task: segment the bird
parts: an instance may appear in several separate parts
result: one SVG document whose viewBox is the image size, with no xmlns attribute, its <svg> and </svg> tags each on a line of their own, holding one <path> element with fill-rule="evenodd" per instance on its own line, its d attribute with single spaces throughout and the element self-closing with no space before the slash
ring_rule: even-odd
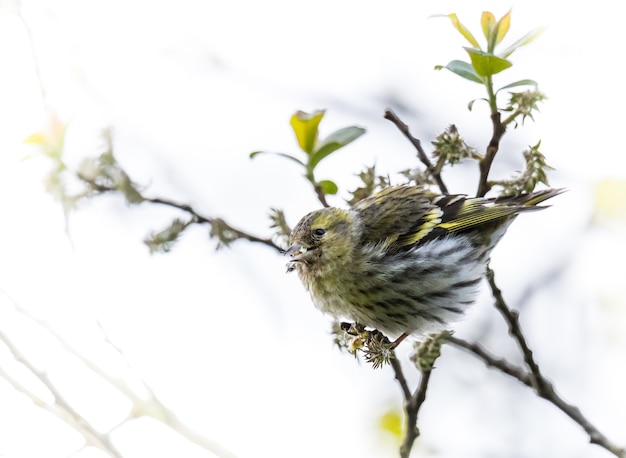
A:
<svg viewBox="0 0 626 458">
<path fill-rule="evenodd" d="M 283 253 L 289 257 L 287 272 L 296 271 L 316 308 L 338 320 L 349 320 L 360 325 L 373 328 L 389 337 L 396 337 L 396 345 L 409 335 L 424 335 L 445 329 L 462 317 L 475 300 L 488 265 L 490 253 L 519 213 L 547 208 L 538 204 L 561 193 L 564 189 L 546 189 L 510 197 L 469 197 L 465 195 L 439 195 L 422 186 L 396 185 L 388 187 L 348 208 L 327 207 L 310 212 L 299 221 L 290 233 L 290 247 Z"/>
</svg>

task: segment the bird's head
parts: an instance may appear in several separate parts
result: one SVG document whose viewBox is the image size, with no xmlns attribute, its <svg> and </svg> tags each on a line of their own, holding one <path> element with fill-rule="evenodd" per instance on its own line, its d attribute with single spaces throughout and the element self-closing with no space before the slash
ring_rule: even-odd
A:
<svg viewBox="0 0 626 458">
<path fill-rule="evenodd" d="M 346 257 L 350 255 L 353 247 L 353 235 L 355 223 L 354 215 L 349 211 L 331 207 L 312 212 L 303 217 L 293 230 L 290 236 L 291 246 L 283 253 L 291 257 L 287 267 L 288 272 L 298 269 L 300 273 L 309 272 L 313 273 L 325 268 L 330 269 L 334 266 L 345 261 Z"/>
</svg>

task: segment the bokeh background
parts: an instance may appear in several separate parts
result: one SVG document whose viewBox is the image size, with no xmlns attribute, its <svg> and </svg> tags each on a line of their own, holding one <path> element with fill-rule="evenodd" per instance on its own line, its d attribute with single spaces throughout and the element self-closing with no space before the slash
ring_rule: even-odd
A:
<svg viewBox="0 0 626 458">
<path fill-rule="evenodd" d="M 401 411 L 401 395 L 390 368 L 374 371 L 333 347 L 329 319 L 315 310 L 295 275 L 284 275 L 285 260 L 269 249 L 242 241 L 217 252 L 205 226 L 191 228 L 168 255 L 150 255 L 142 240 L 180 215 L 171 209 L 147 205 L 129 207 L 119 196 L 103 196 L 85 203 L 68 216 L 41 183 L 52 165 L 22 141 L 35 132 L 54 134 L 55 119 L 68 127 L 62 154 L 71 167 L 102 151 L 102 129 L 111 129 L 115 156 L 147 195 L 172 198 L 255 234 L 269 235 L 269 207 L 283 208 L 291 225 L 319 204 L 294 165 L 275 156 L 248 157 L 255 150 L 294 152 L 298 149 L 288 122 L 295 110 L 327 109 L 321 132 L 357 124 L 369 132 L 321 165 L 318 177 L 336 180 L 341 191 L 330 203 L 341 206 L 359 180 L 353 175 L 369 164 L 398 181 L 397 171 L 417 166 L 414 149 L 381 114 L 391 106 L 426 145 L 450 123 L 456 124 L 466 141 L 482 150 L 491 133 L 487 110 L 478 102 L 470 113 L 466 103 L 482 96 L 481 87 L 432 67 L 465 57 L 462 38 L 445 18 L 429 18 L 434 14 L 456 12 L 478 37 L 480 13 L 490 9 L 498 18 L 513 7 L 510 41 L 537 26 L 549 26 L 541 37 L 512 56 L 514 67 L 502 75 L 501 83 L 532 77 L 549 97 L 534 121 L 506 135 L 493 174 L 504 177 L 523 166 L 520 152 L 538 141 L 552 167 L 551 185 L 570 189 L 549 210 L 519 217 L 493 255 L 492 265 L 509 304 L 521 311 L 521 322 L 541 367 L 562 394 L 616 443 L 626 444 L 626 241 L 626 152 L 622 142 L 624 94 L 618 64 L 625 43 L 615 2 L 465 1 L 282 1 L 4 0 L 0 4 L 0 329 L 94 429 L 108 434 L 123 456 L 247 457 L 396 456 L 395 416 Z M 414 457 L 604 457 L 610 454 L 591 444 L 581 428 L 527 389 L 454 348 L 445 348 L 432 378 Z M 0 457 L 104 457 L 95 447 L 83 447 L 83 437 L 16 388 L 16 383 L 50 405 L 52 395 L 3 344 L 0 348 Z M 486 292 L 465 320 L 455 327 L 458 337 L 478 341 L 515 363 L 521 360 Z M 137 420 L 126 421 L 132 404 L 114 385 L 132 388 L 144 400 L 155 394 L 188 427 L 206 438 L 204 449 L 179 434 L 183 427 L 169 428 L 136 410 Z M 454 168 L 448 177 L 452 192 L 473 193 L 477 177 L 474 164 Z M 110 378 L 110 384 L 67 349 L 78 351 Z M 415 386 L 417 374 L 405 363 L 410 383 Z M 52 330 L 68 345 L 64 347 L 47 331 Z"/>
</svg>

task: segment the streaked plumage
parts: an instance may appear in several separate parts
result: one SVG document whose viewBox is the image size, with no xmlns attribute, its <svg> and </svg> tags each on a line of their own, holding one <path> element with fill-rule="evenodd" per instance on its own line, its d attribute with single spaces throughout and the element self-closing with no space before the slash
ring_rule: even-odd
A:
<svg viewBox="0 0 626 458">
<path fill-rule="evenodd" d="M 458 319 L 473 301 L 485 271 L 490 252 L 518 213 L 543 208 L 536 205 L 562 192 L 551 189 L 510 198 L 492 199 L 467 197 L 459 195 L 440 196 L 415 186 L 397 186 L 387 188 L 375 195 L 359 202 L 350 209 L 326 208 L 305 215 L 292 231 L 291 246 L 286 253 L 291 256 L 287 271 L 296 270 L 317 308 L 339 319 L 347 319 L 379 330 L 390 336 L 428 332 L 445 327 L 448 322 Z"/>
</svg>

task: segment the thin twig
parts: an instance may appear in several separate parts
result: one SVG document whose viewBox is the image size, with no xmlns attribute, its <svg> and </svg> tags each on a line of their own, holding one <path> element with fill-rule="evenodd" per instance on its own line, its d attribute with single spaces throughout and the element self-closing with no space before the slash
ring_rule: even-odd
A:
<svg viewBox="0 0 626 458">
<path fill-rule="evenodd" d="M 179 203 L 169 199 L 156 197 L 158 198 L 144 198 L 143 200 L 147 202 L 164 205 L 181 210 L 190 214 L 194 219 L 198 223 L 214 224 L 218 219 L 201 215 L 189 205 Z M 251 242 L 263 244 L 272 248 L 281 253 L 282 249 L 269 238 L 262 238 L 236 228 L 220 219 L 220 223 L 236 236 L 237 239 L 243 239 Z"/>
<path fill-rule="evenodd" d="M 521 368 L 510 363 L 503 358 L 499 358 L 491 354 L 478 343 L 470 343 L 464 340 L 451 335 L 448 338 L 448 342 L 455 346 L 460 348 L 472 354 L 484 362 L 487 366 L 498 370 L 516 379 L 531 388 L 533 388 L 532 382 L 528 372 Z"/>
<path fill-rule="evenodd" d="M 396 380 L 398 381 L 402 390 L 405 401 L 408 401 L 411 397 L 411 392 L 408 386 L 408 384 L 403 372 L 401 365 L 399 361 L 396 357 L 394 351 L 394 354 L 390 361 L 390 364 L 394 372 Z"/>
<path fill-rule="evenodd" d="M 279 246 L 270 238 L 262 238 L 236 228 L 227 223 L 221 219 L 205 216 L 196 211 L 193 207 L 187 204 L 183 204 L 170 199 L 158 197 L 146 197 L 141 194 L 141 201 L 167 206 L 181 210 L 191 215 L 194 223 L 201 224 L 206 224 L 213 225 L 218 221 L 224 228 L 234 235 L 236 239 L 243 239 L 255 243 L 259 243 L 267 246 L 279 252 L 284 250 Z M 93 180 L 79 173 L 77 176 L 83 181 L 88 184 L 91 189 L 99 193 L 111 193 L 120 192 L 117 188 L 97 183 Z"/>
<path fill-rule="evenodd" d="M 444 194 L 449 194 L 448 190 L 440 174 L 435 169 L 421 145 L 421 141 L 413 136 L 411 134 L 407 124 L 402 121 L 390 108 L 384 111 L 384 118 L 391 121 L 404 135 L 416 149 L 419 160 L 425 165 L 428 172 L 436 182 L 440 190 Z"/>
<path fill-rule="evenodd" d="M 419 437 L 420 433 L 419 429 L 417 425 L 419 411 L 421 407 L 426 399 L 426 394 L 432 371 L 432 368 L 420 370 L 421 376 L 420 382 L 418 387 L 409 400 L 405 404 L 405 408 L 407 416 L 406 422 L 407 426 L 406 435 L 400 449 L 400 457 L 405 458 L 409 457 L 415 440 Z"/>
<path fill-rule="evenodd" d="M 611 441 L 594 426 L 582 413 L 578 407 L 568 403 L 558 395 L 551 381 L 544 377 L 523 334 L 519 321 L 519 313 L 509 308 L 503 298 L 502 293 L 495 282 L 493 269 L 487 268 L 487 277 L 495 302 L 495 307 L 503 316 L 508 326 L 509 333 L 517 343 L 523 355 L 524 361 L 529 370 L 523 379 L 503 369 L 502 363 L 487 357 L 487 352 L 483 351 L 481 355 L 472 347 L 464 346 L 467 350 L 471 351 L 489 365 L 500 369 L 509 375 L 513 376 L 534 390 L 538 396 L 548 401 L 557 407 L 581 427 L 588 435 L 591 443 L 602 447 L 621 458 L 626 458 L 626 449 L 618 446 Z M 497 365 L 491 362 L 499 363 Z"/>
<path fill-rule="evenodd" d="M 434 362 L 438 355 L 434 357 L 429 367 L 420 369 L 421 376 L 419 385 L 412 394 L 405 377 L 400 363 L 394 354 L 390 361 L 395 377 L 401 388 L 404 399 L 404 406 L 406 417 L 406 434 L 400 448 L 400 454 L 401 458 L 409 458 L 414 442 L 421 435 L 417 424 L 419 411 L 426 399 L 426 395 Z"/>
<path fill-rule="evenodd" d="M 328 208 L 329 206 L 328 201 L 327 203 L 326 196 L 320 184 L 314 183 L 314 189 L 318 199 L 323 206 L 323 207 Z"/>
<path fill-rule="evenodd" d="M 486 149 L 485 157 L 479 161 L 479 166 L 480 174 L 477 192 L 477 197 L 481 197 L 485 196 L 492 186 L 488 183 L 488 178 L 493 161 L 499 149 L 499 144 L 502 137 L 506 131 L 506 126 L 501 121 L 501 116 L 500 112 L 496 112 L 491 115 L 492 124 L 493 128 L 492 132 L 492 136 Z"/>
<path fill-rule="evenodd" d="M 544 383 L 545 379 L 542 374 L 538 365 L 535 360 L 532 352 L 521 330 L 519 323 L 519 313 L 509 308 L 504 300 L 501 291 L 495 282 L 495 277 L 492 269 L 488 266 L 486 276 L 494 298 L 494 304 L 496 308 L 501 314 L 507 324 L 509 333 L 520 347 L 525 363 L 530 371 L 531 383 L 536 392 L 541 396 L 545 389 Z"/>
</svg>

